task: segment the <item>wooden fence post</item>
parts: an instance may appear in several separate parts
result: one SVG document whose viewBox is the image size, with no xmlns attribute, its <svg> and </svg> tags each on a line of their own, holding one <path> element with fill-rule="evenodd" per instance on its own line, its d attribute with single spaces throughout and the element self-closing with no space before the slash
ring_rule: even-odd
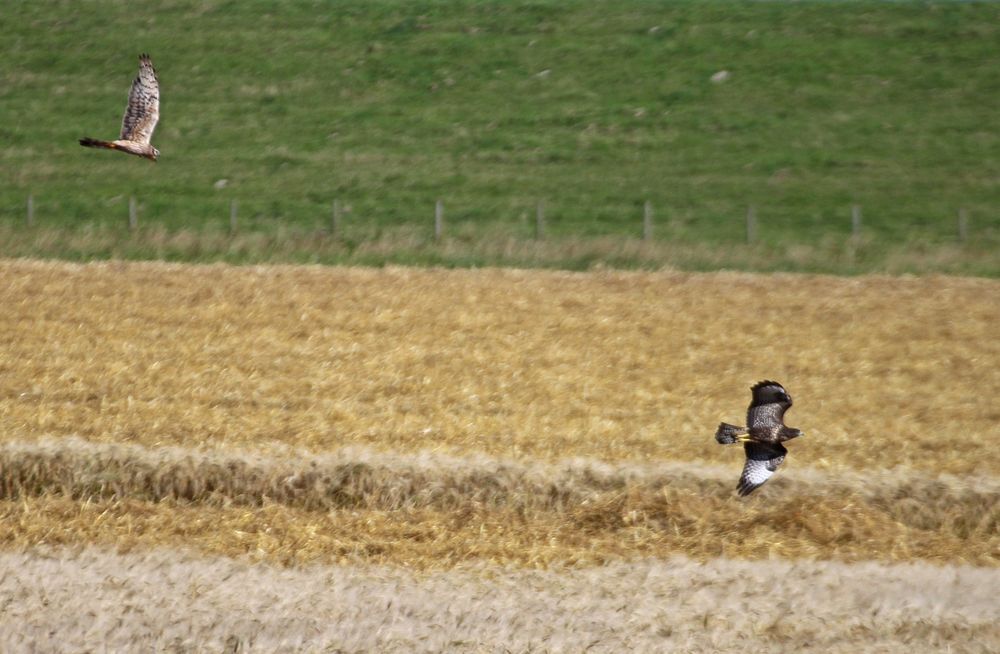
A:
<svg viewBox="0 0 1000 654">
<path fill-rule="evenodd" d="M 542 240 L 545 235 L 545 212 L 544 201 L 538 201 L 536 205 L 535 237 L 536 240 Z"/>
<path fill-rule="evenodd" d="M 751 244 L 756 241 L 757 223 L 756 215 L 754 205 L 749 205 L 746 216 L 746 235 L 747 243 Z"/>
<path fill-rule="evenodd" d="M 443 229 L 444 227 L 443 222 L 444 218 L 443 207 L 443 202 L 439 199 L 437 199 L 435 206 L 434 235 L 435 241 L 440 241 L 443 235 Z"/>
<path fill-rule="evenodd" d="M 34 224 L 34 204 L 33 195 L 29 193 L 27 200 L 27 211 L 26 222 L 28 227 L 32 227 Z"/>
<path fill-rule="evenodd" d="M 643 240 L 648 241 L 652 240 L 653 228 L 653 211 L 651 202 L 647 200 L 644 204 L 643 223 Z"/>
<path fill-rule="evenodd" d="M 135 231 L 138 227 L 137 204 L 134 196 L 130 196 L 129 201 L 129 210 L 128 221 L 130 231 Z"/>
<path fill-rule="evenodd" d="M 960 208 L 958 214 L 958 237 L 959 241 L 964 242 L 967 240 L 968 232 L 968 219 L 967 212 L 964 208 Z"/>
<path fill-rule="evenodd" d="M 238 224 L 238 202 L 236 199 L 232 199 L 230 204 L 229 225 L 231 234 L 235 234 L 237 232 Z"/>
<path fill-rule="evenodd" d="M 861 224 L 862 218 L 861 209 L 859 205 L 852 205 L 851 219 L 852 229 L 852 238 L 857 241 L 861 235 Z"/>
</svg>

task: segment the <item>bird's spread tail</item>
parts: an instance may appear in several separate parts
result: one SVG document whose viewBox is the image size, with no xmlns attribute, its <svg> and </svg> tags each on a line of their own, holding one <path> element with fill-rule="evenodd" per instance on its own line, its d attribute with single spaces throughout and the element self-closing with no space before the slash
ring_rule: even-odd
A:
<svg viewBox="0 0 1000 654">
<path fill-rule="evenodd" d="M 95 139 L 89 137 L 80 138 L 79 140 L 80 145 L 87 147 L 117 149 L 117 147 L 114 143 L 107 141 Z"/>
<path fill-rule="evenodd" d="M 724 445 L 737 443 L 737 436 L 746 432 L 745 428 L 721 422 L 717 430 L 715 436 L 717 442 Z"/>
</svg>

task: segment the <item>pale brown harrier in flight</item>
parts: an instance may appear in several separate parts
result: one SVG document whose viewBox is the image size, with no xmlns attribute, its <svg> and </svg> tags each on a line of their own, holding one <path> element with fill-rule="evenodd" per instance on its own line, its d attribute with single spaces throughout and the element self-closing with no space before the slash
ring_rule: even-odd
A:
<svg viewBox="0 0 1000 654">
<path fill-rule="evenodd" d="M 783 420 L 784 414 L 792 405 L 792 399 L 779 382 L 764 380 L 752 386 L 752 400 L 748 409 L 746 427 L 738 427 L 724 422 L 719 425 L 715 437 L 718 443 L 726 445 L 742 442 L 745 450 L 746 460 L 737 488 L 740 496 L 746 496 L 768 480 L 784 460 L 787 450 L 781 443 L 802 435 L 801 430 L 785 426 Z"/>
<path fill-rule="evenodd" d="M 114 149 L 156 161 L 159 151 L 149 143 L 159 117 L 159 83 L 148 54 L 142 54 L 139 58 L 139 73 L 132 83 L 119 139 L 111 142 L 86 137 L 79 140 L 80 144 L 87 147 Z"/>
</svg>

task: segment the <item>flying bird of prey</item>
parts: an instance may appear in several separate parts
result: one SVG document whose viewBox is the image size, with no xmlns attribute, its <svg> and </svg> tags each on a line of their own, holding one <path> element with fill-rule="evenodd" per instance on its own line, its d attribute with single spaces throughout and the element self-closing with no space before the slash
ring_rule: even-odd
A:
<svg viewBox="0 0 1000 654">
<path fill-rule="evenodd" d="M 82 146 L 117 150 L 156 161 L 159 154 L 158 150 L 149 143 L 159 118 L 159 85 L 157 76 L 148 54 L 142 54 L 139 58 L 139 73 L 132 83 L 119 139 L 111 142 L 86 137 L 78 140 Z"/>
<path fill-rule="evenodd" d="M 783 420 L 786 410 L 792 406 L 792 399 L 780 383 L 764 379 L 751 387 L 752 399 L 747 412 L 747 427 L 740 427 L 723 422 L 719 425 L 715 437 L 718 443 L 725 445 L 743 442 L 746 457 L 746 461 L 737 488 L 740 497 L 748 495 L 768 480 L 782 463 L 787 453 L 786 449 L 781 443 L 802 435 L 801 430 L 785 426 Z"/>
</svg>

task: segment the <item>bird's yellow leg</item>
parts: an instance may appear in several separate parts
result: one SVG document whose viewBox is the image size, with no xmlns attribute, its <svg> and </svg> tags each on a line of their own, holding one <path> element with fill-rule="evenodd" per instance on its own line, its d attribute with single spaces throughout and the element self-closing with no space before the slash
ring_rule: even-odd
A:
<svg viewBox="0 0 1000 654">
<path fill-rule="evenodd" d="M 754 439 L 750 435 L 746 434 L 736 435 L 735 438 L 736 442 L 744 443 L 749 442 L 754 442 Z"/>
</svg>

